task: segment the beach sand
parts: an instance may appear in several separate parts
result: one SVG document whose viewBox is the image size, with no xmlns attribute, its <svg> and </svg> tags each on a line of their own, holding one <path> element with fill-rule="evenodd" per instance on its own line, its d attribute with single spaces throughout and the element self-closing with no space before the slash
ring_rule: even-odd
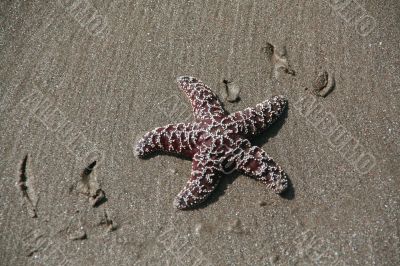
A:
<svg viewBox="0 0 400 266">
<path fill-rule="evenodd" d="M 400 86 L 399 69 L 400 5 L 398 1 L 355 1 L 344 7 L 331 1 L 142 1 L 61 1 L 1 1 L 0 6 L 0 133 L 0 226 L 0 255 L 3 265 L 188 265 L 394 265 L 400 262 L 399 225 Z M 176 84 L 176 77 L 184 75 L 199 77 L 220 96 L 227 111 L 234 112 L 257 104 L 277 94 L 285 95 L 289 103 L 288 111 L 273 127 L 251 141 L 267 151 L 289 175 L 291 187 L 283 196 L 277 195 L 255 180 L 236 173 L 225 177 L 211 198 L 199 208 L 189 211 L 179 211 L 173 207 L 173 200 L 190 176 L 191 161 L 164 155 L 141 161 L 134 153 L 135 142 L 148 130 L 171 123 L 186 122 L 193 120 L 189 103 Z M 240 90 L 240 101 L 231 103 L 223 98 L 225 87 L 224 80 L 234 83 Z M 326 97 L 315 95 L 316 87 L 327 85 L 322 91 L 333 89 Z M 321 79 L 315 85 L 318 72 L 328 73 L 328 80 Z M 82 171 L 96 160 L 94 171 Z"/>
</svg>

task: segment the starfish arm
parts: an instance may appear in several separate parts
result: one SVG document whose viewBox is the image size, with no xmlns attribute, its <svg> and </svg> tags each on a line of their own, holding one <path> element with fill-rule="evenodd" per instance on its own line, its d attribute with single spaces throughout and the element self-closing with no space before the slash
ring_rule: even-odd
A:
<svg viewBox="0 0 400 266">
<path fill-rule="evenodd" d="M 194 116 L 197 121 L 207 118 L 216 118 L 225 116 L 227 114 L 223 108 L 221 103 L 216 95 L 212 92 L 210 88 L 201 81 L 196 78 L 187 76 L 182 76 L 177 79 L 178 85 L 182 91 L 184 91 L 191 103 Z"/>
<path fill-rule="evenodd" d="M 237 124 L 236 129 L 237 133 L 243 134 L 247 136 L 255 135 L 260 133 L 267 128 L 276 121 L 278 117 L 282 114 L 285 109 L 287 104 L 287 100 L 282 96 L 275 96 L 270 99 L 258 104 L 253 108 L 246 108 L 245 110 L 236 112 L 230 115 L 233 119 L 236 124 Z"/>
<path fill-rule="evenodd" d="M 251 146 L 250 141 L 246 145 L 242 145 L 243 148 L 241 153 L 237 153 L 236 160 L 236 169 L 251 177 L 255 178 L 256 180 L 260 181 L 273 190 L 277 193 L 281 193 L 286 190 L 288 186 L 288 182 L 286 174 L 283 171 L 266 152 L 262 149 L 256 146 Z"/>
<path fill-rule="evenodd" d="M 139 157 L 143 157 L 156 151 L 161 151 L 173 153 L 177 153 L 187 157 L 191 158 L 197 150 L 195 144 L 194 134 L 191 133 L 195 125 L 191 123 L 183 124 L 185 123 L 180 123 L 175 125 L 171 124 L 164 127 L 158 127 L 151 131 L 146 133 L 138 142 L 136 146 L 136 152 Z"/>
<path fill-rule="evenodd" d="M 196 153 L 193 158 L 192 167 L 192 172 L 191 177 L 184 188 L 180 192 L 175 199 L 174 206 L 179 209 L 186 209 L 191 208 L 197 205 L 205 200 L 215 189 L 219 182 L 220 178 L 220 171 L 218 167 L 219 165 L 217 160 L 211 160 L 209 153 L 201 152 L 203 153 Z"/>
</svg>

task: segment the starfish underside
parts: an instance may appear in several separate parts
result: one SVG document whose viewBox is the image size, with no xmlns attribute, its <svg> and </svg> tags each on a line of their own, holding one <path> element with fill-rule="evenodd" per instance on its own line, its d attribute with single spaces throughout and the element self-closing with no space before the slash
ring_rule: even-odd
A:
<svg viewBox="0 0 400 266">
<path fill-rule="evenodd" d="M 175 199 L 174 204 L 178 209 L 185 209 L 193 207 L 204 201 L 218 185 L 221 175 L 237 170 L 263 183 L 277 193 L 283 192 L 288 186 L 287 176 L 283 171 L 264 150 L 251 144 L 247 139 L 262 132 L 280 116 L 285 108 L 287 103 L 283 96 L 275 96 L 251 108 L 228 115 L 223 108 L 221 103 L 215 94 L 201 81 L 193 77 L 185 76 L 177 78 L 178 86 L 188 97 L 191 103 L 196 122 L 188 123 L 169 124 L 163 127 L 159 127 L 145 134 L 138 142 L 136 150 L 139 157 L 143 157 L 157 151 L 179 154 L 192 159 L 192 170 L 190 179 Z"/>
</svg>

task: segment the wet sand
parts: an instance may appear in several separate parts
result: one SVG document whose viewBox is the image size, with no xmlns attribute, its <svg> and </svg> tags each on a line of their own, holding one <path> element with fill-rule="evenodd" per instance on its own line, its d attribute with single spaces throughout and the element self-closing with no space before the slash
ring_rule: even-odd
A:
<svg viewBox="0 0 400 266">
<path fill-rule="evenodd" d="M 346 6 L 334 5 L 332 0 L 319 3 L 303 1 L 180 1 L 96 1 L 85 2 L 60 0 L 55 3 L 40 1 L 3 1 L 0 5 L 0 105 L 1 112 L 0 157 L 0 226 L 0 255 L 3 265 L 86 265 L 101 264 L 124 265 L 181 265 L 193 264 L 226 265 L 394 265 L 400 261 L 399 242 L 399 119 L 400 111 L 399 68 L 399 1 L 362 1 Z M 234 112 L 256 104 L 276 94 L 286 95 L 289 102 L 288 112 L 273 127 L 251 141 L 267 151 L 289 175 L 291 187 L 281 198 L 254 180 L 238 173 L 226 176 L 212 197 L 199 208 L 191 211 L 178 211 L 171 204 L 190 176 L 191 161 L 169 156 L 156 156 L 147 160 L 137 159 L 133 150 L 136 140 L 149 130 L 170 123 L 187 122 L 193 119 L 188 101 L 176 85 L 175 78 L 182 75 L 199 77 L 221 97 L 227 111 Z M 223 98 L 226 80 L 234 83 L 240 90 L 240 101 L 230 102 Z M 326 92 L 328 84 L 334 88 L 326 97 L 317 96 L 321 85 Z M 315 79 L 326 69 L 330 80 Z"/>
</svg>

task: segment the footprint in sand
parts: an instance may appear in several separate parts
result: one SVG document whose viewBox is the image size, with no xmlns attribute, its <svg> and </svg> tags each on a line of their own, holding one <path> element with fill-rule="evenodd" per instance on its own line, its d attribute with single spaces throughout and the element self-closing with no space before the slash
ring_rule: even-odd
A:
<svg viewBox="0 0 400 266">
<path fill-rule="evenodd" d="M 312 89 L 313 94 L 314 94 L 321 97 L 325 97 L 332 92 L 335 86 L 335 81 L 334 76 L 332 73 L 330 74 L 325 70 L 318 72 L 317 76 L 313 82 L 312 84 L 313 90 Z"/>
<path fill-rule="evenodd" d="M 273 78 L 277 79 L 282 72 L 290 75 L 295 76 L 295 72 L 291 67 L 288 61 L 287 56 L 287 51 L 285 46 L 279 47 L 277 47 L 268 42 L 265 44 L 267 45 L 262 48 L 262 50 L 267 56 L 268 61 L 269 60 L 273 67 L 271 75 Z"/>
<path fill-rule="evenodd" d="M 27 204 L 28 208 L 29 215 L 33 218 L 37 218 L 37 207 L 38 199 L 34 199 L 36 198 L 34 194 L 33 188 L 29 188 L 29 183 L 32 182 L 32 175 L 29 174 L 30 178 L 30 180 L 28 180 L 28 163 L 29 155 L 27 154 L 23 159 L 21 163 L 20 164 L 19 174 L 18 176 L 19 178 L 16 184 L 19 189 L 22 193 L 23 199 L 24 197 L 24 202 Z"/>
<path fill-rule="evenodd" d="M 78 186 L 79 192 L 87 196 L 88 196 L 90 204 L 94 207 L 97 207 L 107 201 L 107 199 L 105 195 L 105 192 L 101 189 L 100 185 L 97 180 L 96 176 L 93 176 L 92 173 L 93 170 L 96 165 L 97 161 L 94 161 L 83 170 L 81 174 L 81 178 L 80 182 Z"/>
</svg>

